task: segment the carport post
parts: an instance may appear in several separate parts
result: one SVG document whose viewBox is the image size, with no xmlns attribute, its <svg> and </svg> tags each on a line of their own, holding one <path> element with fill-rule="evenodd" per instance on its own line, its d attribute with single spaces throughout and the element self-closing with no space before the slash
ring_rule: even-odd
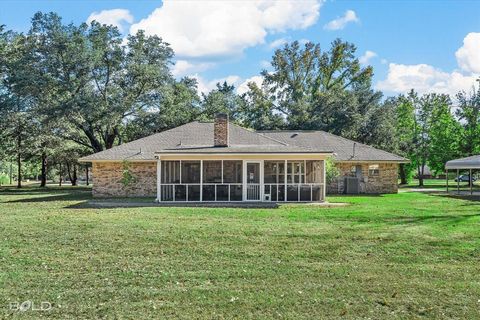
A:
<svg viewBox="0 0 480 320">
<path fill-rule="evenodd" d="M 446 169 L 446 188 L 447 194 L 449 190 L 448 179 L 448 169 Z"/>
<path fill-rule="evenodd" d="M 473 190 L 472 187 L 473 183 L 472 178 L 472 169 L 469 170 L 469 175 L 470 191 L 471 195 L 473 194 Z"/>
<path fill-rule="evenodd" d="M 460 183 L 459 174 L 459 169 L 457 169 L 457 194 L 459 194 L 459 181 Z"/>
</svg>

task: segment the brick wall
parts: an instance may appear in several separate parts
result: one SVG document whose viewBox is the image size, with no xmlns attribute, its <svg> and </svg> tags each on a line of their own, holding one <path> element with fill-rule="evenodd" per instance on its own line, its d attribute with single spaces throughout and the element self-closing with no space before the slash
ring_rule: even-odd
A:
<svg viewBox="0 0 480 320">
<path fill-rule="evenodd" d="M 147 196 L 156 197 L 156 162 L 130 162 L 129 165 L 131 174 L 135 178 L 135 182 L 126 188 L 124 186 L 121 182 L 123 175 L 123 164 L 120 162 L 94 162 L 92 170 L 93 178 L 93 188 L 92 193 L 94 197 L 122 197 L 126 196 L 131 197 L 138 197 Z"/>
<path fill-rule="evenodd" d="M 327 185 L 327 194 L 336 194 L 344 192 L 344 176 L 354 176 L 356 175 L 351 173 L 351 167 L 357 165 L 361 166 L 362 175 L 360 185 L 360 193 L 398 193 L 398 164 L 394 163 L 377 163 L 379 166 L 379 176 L 369 175 L 368 171 L 369 165 L 374 163 L 339 163 L 336 163 L 336 167 L 340 170 L 340 176 L 334 180 L 334 181 Z"/>
</svg>

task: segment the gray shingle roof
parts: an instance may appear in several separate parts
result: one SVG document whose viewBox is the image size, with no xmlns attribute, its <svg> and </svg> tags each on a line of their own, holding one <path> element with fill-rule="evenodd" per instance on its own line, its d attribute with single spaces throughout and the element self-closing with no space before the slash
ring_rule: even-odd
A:
<svg viewBox="0 0 480 320">
<path fill-rule="evenodd" d="M 334 151 L 334 158 L 338 161 L 381 161 L 404 162 L 408 162 L 408 159 L 402 157 L 373 147 L 363 144 L 338 136 L 322 131 L 293 131 L 280 130 L 276 131 L 257 131 L 266 136 L 267 136 L 288 144 L 314 149 L 321 148 Z M 354 145 L 355 143 L 355 154 L 353 153 Z"/>
<path fill-rule="evenodd" d="M 79 159 L 85 162 L 103 160 L 128 160 L 132 161 L 149 160 L 155 160 L 155 154 L 176 154 L 183 153 L 187 154 L 204 153 L 330 153 L 334 152 L 337 160 L 365 160 L 388 161 L 405 161 L 406 159 L 381 150 L 357 143 L 355 157 L 351 158 L 354 142 L 343 138 L 320 131 L 252 131 L 230 123 L 229 128 L 229 147 L 214 147 L 213 136 L 214 122 L 200 122 L 196 121 L 140 139 L 100 152 Z"/>
<path fill-rule="evenodd" d="M 155 160 L 155 153 L 184 153 L 188 154 L 197 153 L 317 153 L 322 152 L 331 153 L 331 150 L 315 150 L 295 145 L 289 145 L 275 139 L 241 127 L 231 123 L 229 125 L 229 147 L 214 147 L 213 134 L 214 127 L 213 122 L 200 122 L 196 121 L 140 139 L 114 147 L 110 149 L 81 158 L 80 160 L 85 162 L 101 160 Z"/>
</svg>

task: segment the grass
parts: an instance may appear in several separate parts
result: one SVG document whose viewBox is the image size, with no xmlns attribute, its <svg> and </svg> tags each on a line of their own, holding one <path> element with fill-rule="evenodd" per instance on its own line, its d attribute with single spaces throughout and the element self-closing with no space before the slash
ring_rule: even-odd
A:
<svg viewBox="0 0 480 320">
<path fill-rule="evenodd" d="M 395 195 L 328 197 L 330 202 L 350 202 L 348 207 L 324 208 L 301 205 L 284 205 L 277 209 L 207 208 L 168 208 L 164 207 L 97 209 L 82 208 L 80 204 L 90 199 L 89 189 L 72 187 L 40 189 L 32 187 L 21 190 L 0 188 L 0 317 L 37 318 L 119 318 L 242 319 L 279 318 L 294 319 L 345 318 L 399 319 L 412 318 L 480 318 L 480 231 L 480 202 L 417 192 L 403 192 Z M 46 300 L 53 305 L 50 311 L 11 311 L 8 304 L 28 300 L 38 303 Z"/>
</svg>

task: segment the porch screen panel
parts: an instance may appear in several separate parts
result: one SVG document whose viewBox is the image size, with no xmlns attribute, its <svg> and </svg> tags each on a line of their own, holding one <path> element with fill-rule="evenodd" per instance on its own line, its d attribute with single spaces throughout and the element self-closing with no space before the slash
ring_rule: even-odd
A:
<svg viewBox="0 0 480 320">
<path fill-rule="evenodd" d="M 306 173 L 305 171 L 306 179 L 306 183 L 323 183 L 323 161 L 319 160 L 317 161 L 306 161 Z"/>
<path fill-rule="evenodd" d="M 229 197 L 229 186 L 227 185 L 217 185 L 217 201 L 228 201 Z"/>
<path fill-rule="evenodd" d="M 242 165 L 242 161 L 240 160 L 224 160 L 223 163 L 223 177 L 224 183 L 242 183 L 242 172 L 243 170 Z"/>
<path fill-rule="evenodd" d="M 230 201 L 242 201 L 243 197 L 242 199 L 243 188 L 242 185 L 231 185 L 230 190 Z"/>
<path fill-rule="evenodd" d="M 323 186 L 317 185 L 313 185 L 312 188 L 312 201 L 321 201 L 323 196 Z"/>
<path fill-rule="evenodd" d="M 215 185 L 211 184 L 213 185 L 203 185 L 203 201 L 215 201 Z"/>
<path fill-rule="evenodd" d="M 200 183 L 200 161 L 182 161 L 182 183 Z"/>
<path fill-rule="evenodd" d="M 186 201 L 186 185 L 176 185 L 175 188 L 175 201 Z"/>
<path fill-rule="evenodd" d="M 175 184 L 180 183 L 180 161 L 163 161 L 161 162 L 162 172 L 161 176 L 162 178 L 162 184 Z"/>
<path fill-rule="evenodd" d="M 306 183 L 305 182 L 305 174 L 304 161 L 288 161 L 287 164 L 287 183 L 292 184 Z M 290 201 L 290 198 L 287 199 Z"/>
<path fill-rule="evenodd" d="M 200 185 L 189 185 L 188 187 L 188 191 L 187 195 L 188 197 L 188 201 L 200 201 Z"/>
<path fill-rule="evenodd" d="M 298 191 L 299 185 L 297 184 L 287 185 L 287 200 L 290 201 L 298 201 L 299 199 L 298 194 L 299 196 Z"/>
<path fill-rule="evenodd" d="M 311 191 L 311 185 L 301 185 L 300 188 L 300 201 L 311 201 L 312 196 Z"/>
<path fill-rule="evenodd" d="M 230 184 L 229 189 L 222 189 L 220 196 L 223 199 L 225 199 L 225 191 L 228 200 L 228 196 L 230 201 L 243 201 L 243 185 L 242 187 L 243 179 L 243 162 L 240 160 L 223 160 L 223 184 Z M 217 201 L 220 201 L 219 196 L 219 190 L 217 186 Z"/>
<path fill-rule="evenodd" d="M 264 183 L 266 184 L 275 183 L 273 184 L 280 183 L 284 183 L 285 174 L 285 165 L 284 161 L 278 162 L 280 161 L 264 161 Z"/>
<path fill-rule="evenodd" d="M 222 181 L 222 161 L 203 161 L 203 182 L 206 183 L 221 183 Z"/>
</svg>

